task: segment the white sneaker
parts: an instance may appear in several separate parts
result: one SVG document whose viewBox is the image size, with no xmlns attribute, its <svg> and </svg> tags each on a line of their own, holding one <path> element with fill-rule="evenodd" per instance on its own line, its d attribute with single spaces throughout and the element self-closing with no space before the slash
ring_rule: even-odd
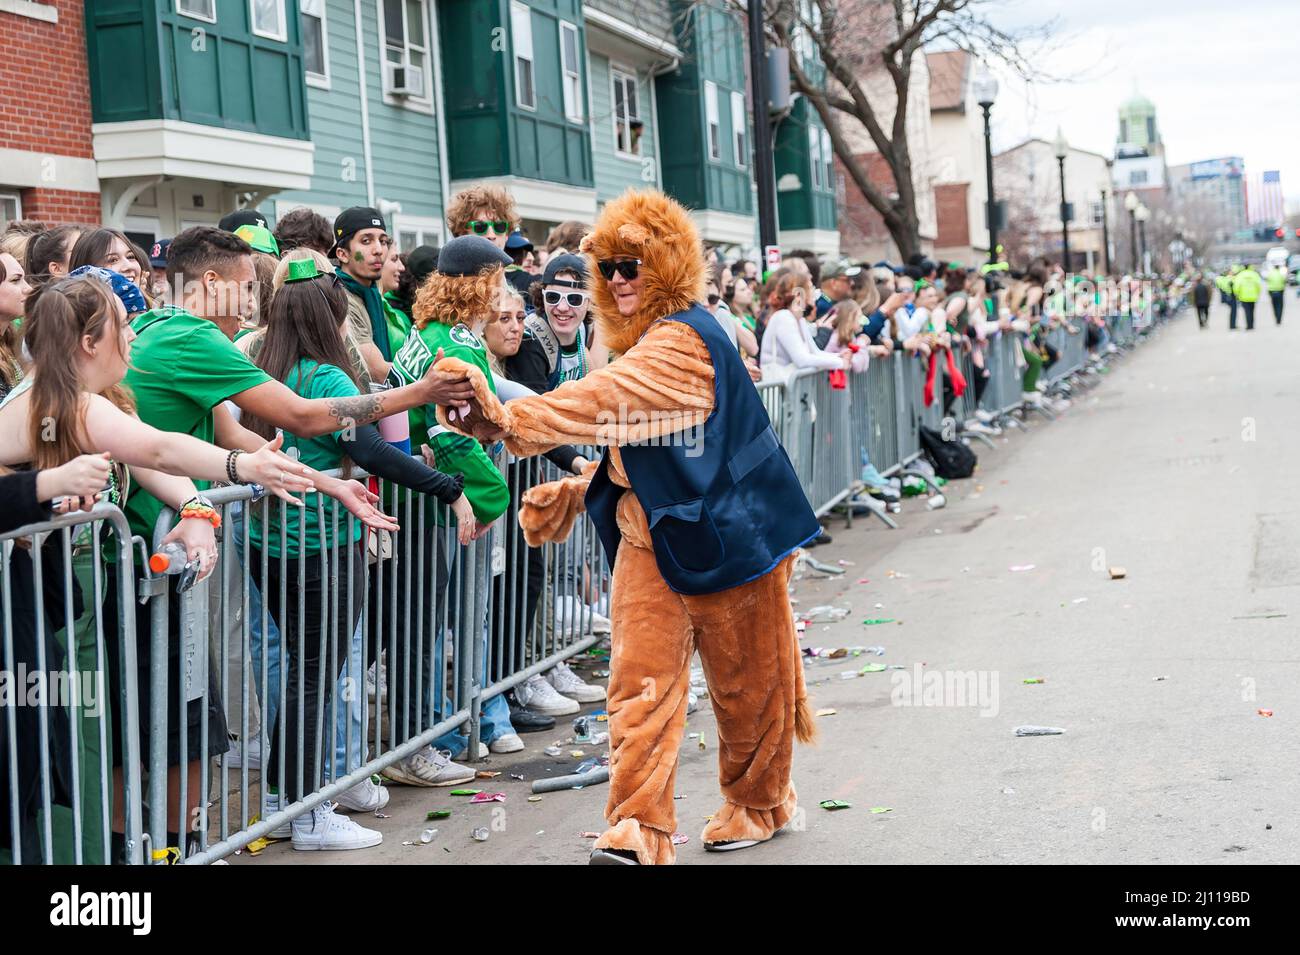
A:
<svg viewBox="0 0 1300 955">
<path fill-rule="evenodd" d="M 364 828 L 348 817 L 336 812 L 334 803 L 327 801 L 292 821 L 292 845 L 295 850 L 314 851 L 362 849 L 379 845 L 383 840 L 382 834 L 377 831 Z"/>
<path fill-rule="evenodd" d="M 597 634 L 606 634 L 611 632 L 611 622 L 608 617 L 601 614 L 596 606 L 585 605 L 572 595 L 564 595 L 556 599 L 555 612 L 555 629 L 561 636 L 570 637 L 588 633 Z"/>
<path fill-rule="evenodd" d="M 603 687 L 590 685 L 584 681 L 565 663 L 561 662 L 545 675 L 551 686 L 560 694 L 582 703 L 591 703 L 606 700 L 606 692 Z"/>
<path fill-rule="evenodd" d="M 975 416 L 982 422 L 986 424 L 992 424 L 996 417 L 993 413 L 983 409 L 975 409 Z"/>
<path fill-rule="evenodd" d="M 385 665 L 372 663 L 365 676 L 368 701 L 374 702 L 377 691 L 383 702 L 387 702 L 388 692 L 388 685 Z M 376 669 L 378 669 L 378 678 L 376 678 Z"/>
<path fill-rule="evenodd" d="M 539 675 L 535 675 L 515 689 L 516 702 L 521 706 L 549 716 L 562 716 L 577 713 L 580 707 L 577 701 L 561 696 L 547 680 Z"/>
<path fill-rule="evenodd" d="M 292 832 L 292 821 L 286 821 L 268 833 L 265 837 L 275 840 L 283 840 L 291 838 Z M 275 793 L 267 793 L 265 814 L 260 818 L 266 819 L 280 810 L 280 796 Z"/>
<path fill-rule="evenodd" d="M 390 795 L 386 788 L 377 784 L 374 779 L 368 777 L 337 796 L 337 807 L 345 811 L 360 812 L 374 812 L 382 809 L 389 803 Z"/>
<path fill-rule="evenodd" d="M 249 769 L 260 769 L 262 765 L 262 741 L 259 737 L 247 740 L 248 764 Z M 239 769 L 243 764 L 243 757 L 239 738 L 230 737 L 230 749 L 227 754 L 226 767 L 233 769 Z"/>
<path fill-rule="evenodd" d="M 589 615 L 587 619 L 588 623 L 588 631 L 593 634 L 610 634 L 612 631 L 612 622 L 608 617 L 601 614 L 597 609 L 595 605 L 588 605 Z"/>
<path fill-rule="evenodd" d="M 393 781 L 410 785 L 432 787 L 452 785 L 467 782 L 475 778 L 475 770 L 451 761 L 449 752 L 426 747 L 406 759 L 392 765 L 383 771 L 383 775 Z"/>
<path fill-rule="evenodd" d="M 501 736 L 491 742 L 488 746 L 488 748 L 492 754 L 507 754 L 522 751 L 524 748 L 524 744 L 520 737 L 514 733 L 509 733 Z"/>
</svg>

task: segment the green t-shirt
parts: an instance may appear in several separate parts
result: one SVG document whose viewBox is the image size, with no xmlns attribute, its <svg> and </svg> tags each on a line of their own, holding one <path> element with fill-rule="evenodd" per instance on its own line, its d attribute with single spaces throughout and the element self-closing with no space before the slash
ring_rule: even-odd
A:
<svg viewBox="0 0 1300 955">
<path fill-rule="evenodd" d="M 382 299 L 385 321 L 388 329 L 390 345 L 393 350 L 394 354 L 401 348 L 410 333 L 413 324 L 409 316 L 396 304 L 397 300 L 392 293 L 386 293 Z"/>
<path fill-rule="evenodd" d="M 420 406 L 410 411 L 410 428 L 413 451 L 426 444 L 432 448 L 438 470 L 450 474 L 464 474 L 464 491 L 479 522 L 490 523 L 502 515 L 509 504 L 509 492 L 503 475 L 477 440 L 448 430 L 439 424 L 433 406 Z M 490 389 L 495 390 L 485 346 L 464 324 L 449 326 L 431 320 L 421 329 L 412 331 L 394 355 L 393 372 L 403 386 L 421 380 L 441 347 L 445 357 L 456 357 L 476 366 L 484 373 Z"/>
<path fill-rule="evenodd" d="M 160 430 L 184 433 L 214 444 L 213 409 L 231 396 L 273 380 L 236 348 L 214 323 L 175 306 L 144 312 L 131 323 L 137 336 L 131 347 L 130 366 L 125 381 L 135 398 L 139 419 Z M 141 535 L 151 547 L 155 523 L 164 505 L 149 493 L 139 488 L 128 500 L 126 511 L 133 533 Z M 199 489 L 207 488 L 210 482 L 195 481 Z"/>
<path fill-rule="evenodd" d="M 348 513 L 340 506 L 336 509 L 332 501 L 314 492 L 305 495 L 305 509 L 284 506 L 285 548 L 288 557 L 298 557 L 300 538 L 305 554 L 316 554 L 322 550 L 322 529 L 329 529 L 325 535 L 335 547 L 345 542 L 361 540 L 361 524 L 353 521 L 353 533 L 348 535 Z M 352 397 L 359 395 L 358 388 L 343 370 L 333 365 L 324 365 L 302 358 L 284 383 L 304 399 Z M 283 451 L 315 470 L 326 471 L 339 467 L 344 455 L 339 439 L 343 432 L 339 431 L 304 439 L 285 431 Z M 251 506 L 250 537 L 253 545 L 276 557 L 280 556 L 280 501 L 269 496 L 268 515 L 264 534 L 261 505 L 255 504 Z M 323 504 L 323 516 L 318 510 L 318 500 Z M 305 531 L 299 526 L 305 520 Z"/>
</svg>

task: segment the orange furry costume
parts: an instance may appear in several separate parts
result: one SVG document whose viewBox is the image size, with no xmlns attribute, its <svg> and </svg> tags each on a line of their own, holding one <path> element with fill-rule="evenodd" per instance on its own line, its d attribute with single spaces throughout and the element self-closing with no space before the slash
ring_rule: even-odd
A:
<svg viewBox="0 0 1300 955">
<path fill-rule="evenodd" d="M 622 446 L 703 425 L 719 400 L 712 354 L 698 331 L 680 321 L 660 321 L 693 308 L 705 286 L 703 251 L 695 226 L 683 207 L 658 191 L 629 192 L 607 205 L 582 250 L 588 254 L 599 339 L 621 357 L 606 367 L 543 395 L 500 404 L 476 371 L 448 358 L 438 368 L 469 372 L 478 396 L 470 418 L 443 423 L 481 437 L 503 435 L 510 452 L 526 457 L 565 443 L 609 445 L 606 477 L 618 490 L 617 527 L 622 536 L 613 570 L 611 675 L 608 692 L 612 776 L 606 813 L 610 827 L 596 842 L 595 862 L 605 849 L 642 864 L 672 863 L 675 823 L 674 780 L 686 716 L 690 663 L 694 650 L 700 653 L 718 726 L 720 782 L 725 801 L 706 826 L 702 838 L 708 848 L 742 847 L 767 840 L 793 817 L 797 799 L 790 779 L 794 738 L 807 742 L 815 735 L 787 590 L 793 556 L 783 552 L 766 573 L 717 592 L 691 595 L 671 589 L 657 560 L 645 509 L 628 477 Z M 535 487 L 524 495 L 519 520 L 530 545 L 565 539 L 582 511 L 591 473 Z M 618 256 L 640 259 L 641 293 L 636 313 L 624 318 L 594 263 Z"/>
</svg>

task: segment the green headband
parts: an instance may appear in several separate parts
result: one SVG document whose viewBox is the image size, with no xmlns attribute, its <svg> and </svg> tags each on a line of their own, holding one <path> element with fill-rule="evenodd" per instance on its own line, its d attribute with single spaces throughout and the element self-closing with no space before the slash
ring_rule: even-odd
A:
<svg viewBox="0 0 1300 955">
<path fill-rule="evenodd" d="M 315 261 L 311 258 L 302 258 L 289 261 L 285 283 L 318 278 L 321 274 Z"/>
</svg>

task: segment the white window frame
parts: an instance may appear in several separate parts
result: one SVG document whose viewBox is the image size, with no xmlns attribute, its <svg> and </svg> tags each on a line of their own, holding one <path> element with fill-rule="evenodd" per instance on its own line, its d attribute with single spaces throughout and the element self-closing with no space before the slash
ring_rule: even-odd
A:
<svg viewBox="0 0 1300 955">
<path fill-rule="evenodd" d="M 834 177 L 833 168 L 834 154 L 828 130 L 821 128 L 820 133 L 821 159 L 824 165 L 823 173 L 824 187 L 828 190 L 833 189 Z"/>
<path fill-rule="evenodd" d="M 514 75 L 516 104 L 519 108 L 533 112 L 537 110 L 537 76 L 534 52 L 531 8 L 517 0 L 511 0 L 511 31 L 512 71 Z M 522 75 L 517 62 L 522 59 L 529 63 L 529 73 L 531 80 L 531 104 L 524 101 L 520 80 Z"/>
<path fill-rule="evenodd" d="M 706 80 L 704 85 L 706 117 L 707 154 L 711 162 L 720 163 L 722 159 L 721 144 L 721 134 L 719 114 L 718 87 L 713 81 Z"/>
<path fill-rule="evenodd" d="M 14 192 L 0 192 L 0 201 L 4 201 L 8 200 L 13 202 L 15 210 L 15 215 L 13 219 L 7 221 L 17 221 L 22 219 L 22 205 L 21 194 Z"/>
<path fill-rule="evenodd" d="M 322 49 L 322 57 L 324 69 L 324 74 L 318 74 L 307 71 L 304 57 L 304 72 L 307 85 L 318 88 L 327 90 L 331 88 L 329 46 L 327 21 L 328 17 L 327 12 L 328 0 L 310 0 L 319 5 L 320 12 L 318 16 L 303 10 L 303 5 L 306 0 L 299 0 L 300 21 L 302 17 L 311 17 L 319 20 Z M 305 42 L 305 33 L 302 38 Z"/>
<path fill-rule="evenodd" d="M 392 222 L 392 235 L 400 252 L 408 252 L 412 250 L 401 245 L 401 233 L 413 233 L 416 237 L 416 246 L 427 244 L 441 247 L 444 241 L 443 222 L 438 218 L 394 215 Z"/>
<path fill-rule="evenodd" d="M 611 118 L 613 138 L 616 156 L 623 159 L 640 162 L 643 156 L 638 142 L 636 151 L 624 150 L 619 140 L 619 128 L 620 118 L 617 112 L 617 99 L 615 94 L 620 84 L 623 90 L 625 114 L 622 118 L 627 134 L 628 142 L 631 146 L 632 136 L 630 124 L 633 119 L 643 122 L 641 109 L 640 88 L 635 71 L 611 64 L 610 68 L 611 82 Z M 629 88 L 634 96 L 635 112 L 627 112 Z"/>
<path fill-rule="evenodd" d="M 562 96 L 566 120 L 577 123 L 585 123 L 585 113 L 583 99 L 582 50 L 577 27 L 571 22 L 559 20 L 559 55 L 562 74 Z M 574 63 L 571 71 L 565 63 L 566 50 L 566 32 L 573 36 Z"/>
<path fill-rule="evenodd" d="M 808 126 L 808 142 L 810 158 L 812 189 L 822 189 L 822 166 L 820 154 L 820 141 L 819 130 L 814 126 Z"/>
<path fill-rule="evenodd" d="M 379 62 L 384 102 L 388 105 L 400 107 L 422 113 L 433 114 L 434 56 L 430 18 L 432 12 L 430 0 L 415 0 L 421 7 L 424 63 L 424 97 L 400 96 L 391 92 L 389 77 L 388 38 L 386 34 L 386 21 L 384 7 L 385 0 L 375 0 L 379 39 Z M 410 66 L 409 53 L 411 45 L 406 41 L 410 31 L 406 19 L 407 8 L 405 0 L 400 0 L 403 18 L 403 25 L 407 35 L 403 37 L 403 65 Z"/>
<path fill-rule="evenodd" d="M 216 8 L 216 0 L 207 0 L 207 4 L 212 12 L 210 16 L 206 16 L 201 13 L 183 9 L 184 0 L 175 0 L 175 11 L 179 15 L 209 23 L 217 23 Z"/>
<path fill-rule="evenodd" d="M 276 224 L 290 212 L 300 208 L 307 208 L 321 215 L 332 223 L 342 211 L 342 207 L 338 206 L 320 204 L 289 200 L 276 200 L 274 204 Z"/>
<path fill-rule="evenodd" d="M 732 128 L 733 160 L 738 168 L 746 168 L 748 155 L 748 130 L 747 126 L 744 94 L 737 91 L 730 91 L 730 108 Z"/>
<path fill-rule="evenodd" d="M 287 17 L 286 0 L 275 0 L 280 30 L 276 33 L 259 30 L 257 26 L 257 0 L 248 0 L 249 8 L 249 17 L 250 31 L 256 36 L 281 42 L 286 42 L 288 37 L 287 28 Z"/>
</svg>

